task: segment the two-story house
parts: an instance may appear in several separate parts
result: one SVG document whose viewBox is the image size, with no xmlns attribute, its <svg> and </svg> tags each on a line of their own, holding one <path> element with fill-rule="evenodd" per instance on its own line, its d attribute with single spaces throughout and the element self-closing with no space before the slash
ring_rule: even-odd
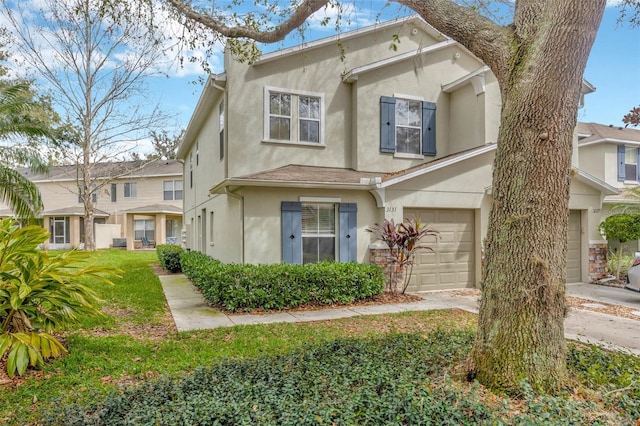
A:
<svg viewBox="0 0 640 426">
<path fill-rule="evenodd" d="M 159 243 L 170 242 L 181 243 L 183 190 L 182 185 L 182 165 L 176 160 L 157 160 L 151 161 L 101 163 L 93 165 L 92 171 L 97 183 L 105 183 L 91 195 L 95 208 L 95 231 L 97 248 L 107 248 L 113 244 L 113 239 L 126 239 L 127 249 L 141 248 L 143 236 L 149 240 Z M 50 231 L 50 238 L 47 245 L 48 249 L 66 249 L 80 246 L 84 241 L 84 209 L 77 182 L 77 170 L 75 166 L 51 166 L 47 174 L 34 174 L 26 168 L 19 171 L 37 185 L 41 195 L 44 207 L 42 214 L 43 227 Z M 0 213 L 0 217 L 11 216 L 11 212 L 5 207 Z"/>
<path fill-rule="evenodd" d="M 184 213 L 187 247 L 206 253 L 225 262 L 268 263 L 305 263 L 325 260 L 375 262 L 380 248 L 365 229 L 389 217 L 398 222 L 416 215 L 440 232 L 440 239 L 427 242 L 436 252 L 419 254 L 408 289 L 414 291 L 475 286 L 479 282 L 482 249 L 491 203 L 492 168 L 499 125 L 501 104 L 499 86 L 492 72 L 470 52 L 417 17 L 408 17 L 262 55 L 253 64 L 239 63 L 225 53 L 225 73 L 210 76 L 191 119 L 177 156 L 184 162 Z M 617 193 L 614 187 L 576 168 L 572 178 L 568 281 L 589 280 L 589 244 L 602 239 L 595 231 L 603 196 Z"/>
</svg>

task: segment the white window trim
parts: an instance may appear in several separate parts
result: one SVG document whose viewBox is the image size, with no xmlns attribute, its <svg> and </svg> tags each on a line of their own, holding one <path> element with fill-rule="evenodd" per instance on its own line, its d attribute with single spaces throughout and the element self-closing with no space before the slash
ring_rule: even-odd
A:
<svg viewBox="0 0 640 426">
<path fill-rule="evenodd" d="M 425 156 L 421 154 L 407 153 L 401 153 L 395 152 L 394 154 L 394 158 L 411 159 L 417 159 L 421 160 L 425 158 Z"/>
<path fill-rule="evenodd" d="M 303 196 L 299 197 L 299 202 L 304 203 L 342 203 L 341 198 L 323 197 L 301 197 Z"/>
<path fill-rule="evenodd" d="M 295 90 L 270 86 L 265 86 L 263 98 L 263 143 L 289 145 L 312 147 L 325 147 L 325 95 L 321 93 L 307 91 Z M 320 99 L 320 112 L 319 143 L 309 142 L 302 142 L 298 141 L 299 137 L 299 123 L 300 119 L 298 109 L 298 101 L 295 102 L 295 111 L 292 102 L 291 109 L 292 113 L 291 120 L 291 141 L 276 140 L 270 138 L 269 117 L 270 104 L 269 99 L 270 92 L 289 94 L 298 98 L 301 96 L 315 97 Z"/>
<path fill-rule="evenodd" d="M 425 98 L 421 96 L 409 95 L 405 94 L 393 93 L 393 98 L 397 98 L 406 100 L 421 101 L 421 102 L 425 101 Z"/>
<path fill-rule="evenodd" d="M 394 158 L 409 159 L 415 159 L 422 160 L 426 157 L 420 153 L 401 153 L 397 152 L 397 134 L 395 132 L 396 138 L 396 149 L 394 153 Z M 420 96 L 402 94 L 398 93 L 393 93 L 393 98 L 399 100 L 403 100 L 424 102 L 424 97 Z M 422 127 L 424 124 L 421 117 L 421 129 L 420 148 L 420 152 L 422 152 Z M 398 125 L 396 121 L 396 132 L 397 132 Z M 403 127 L 414 127 L 412 126 L 400 126 Z"/>
</svg>

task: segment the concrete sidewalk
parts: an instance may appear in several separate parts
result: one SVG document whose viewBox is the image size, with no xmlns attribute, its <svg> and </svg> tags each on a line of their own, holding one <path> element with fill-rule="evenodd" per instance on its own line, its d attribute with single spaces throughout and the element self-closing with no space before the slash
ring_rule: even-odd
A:
<svg viewBox="0 0 640 426">
<path fill-rule="evenodd" d="M 281 312 L 270 314 L 256 314 L 227 315 L 209 307 L 201 295 L 184 275 L 165 275 L 159 277 L 170 309 L 178 331 L 218 328 L 239 325 L 264 324 L 283 322 L 304 322 L 344 318 L 356 316 L 455 308 L 478 313 L 478 296 L 454 294 L 449 291 L 438 291 L 418 294 L 423 300 L 411 303 L 359 306 L 344 308 L 334 308 L 310 311 Z M 626 350 L 640 356 L 640 320 L 633 320 L 584 310 L 572 309 L 565 321 L 565 333 L 568 338 L 580 341 L 599 344 L 610 348 Z M 615 304 L 616 297 L 630 298 L 629 307 L 637 308 L 640 316 L 640 296 L 636 299 L 624 293 L 633 293 L 626 290 L 618 289 L 603 296 L 599 293 L 606 290 L 592 288 L 598 286 L 583 284 L 572 284 L 567 286 L 567 294 L 604 303 Z"/>
</svg>

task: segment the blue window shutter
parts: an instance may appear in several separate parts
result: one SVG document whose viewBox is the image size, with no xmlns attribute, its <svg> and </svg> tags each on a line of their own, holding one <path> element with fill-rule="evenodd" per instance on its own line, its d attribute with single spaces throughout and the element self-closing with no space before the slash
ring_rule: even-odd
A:
<svg viewBox="0 0 640 426">
<path fill-rule="evenodd" d="M 431 102 L 422 102 L 422 154 L 426 156 L 436 156 L 436 104 Z"/>
<path fill-rule="evenodd" d="M 380 120 L 380 152 L 385 153 L 395 153 L 395 105 L 396 101 L 395 98 L 382 96 L 380 99 L 380 109 L 381 113 Z"/>
<path fill-rule="evenodd" d="M 302 206 L 300 202 L 282 202 L 281 209 L 282 233 L 282 262 L 292 264 L 302 264 L 302 237 L 301 239 Z"/>
<path fill-rule="evenodd" d="M 339 262 L 349 262 L 357 260 L 357 204 L 353 203 L 339 203 Z"/>
<path fill-rule="evenodd" d="M 618 145 L 617 147 L 618 169 L 617 177 L 618 181 L 624 181 L 625 179 L 625 146 L 623 145 Z"/>
</svg>

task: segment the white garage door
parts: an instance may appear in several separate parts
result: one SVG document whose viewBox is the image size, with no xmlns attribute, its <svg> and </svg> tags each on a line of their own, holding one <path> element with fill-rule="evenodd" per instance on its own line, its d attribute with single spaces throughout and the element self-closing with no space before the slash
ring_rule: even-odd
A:
<svg viewBox="0 0 640 426">
<path fill-rule="evenodd" d="M 581 282 L 581 216 L 580 211 L 570 211 L 568 226 L 567 267 L 566 265 L 567 283 Z"/>
<path fill-rule="evenodd" d="M 414 216 L 419 216 L 423 224 L 427 224 L 440 232 L 440 238 L 423 239 L 422 243 L 433 248 L 435 252 L 419 251 L 416 257 L 416 261 L 407 291 L 422 291 L 474 287 L 474 210 L 446 209 L 405 209 L 404 216 L 410 218 Z"/>
</svg>

